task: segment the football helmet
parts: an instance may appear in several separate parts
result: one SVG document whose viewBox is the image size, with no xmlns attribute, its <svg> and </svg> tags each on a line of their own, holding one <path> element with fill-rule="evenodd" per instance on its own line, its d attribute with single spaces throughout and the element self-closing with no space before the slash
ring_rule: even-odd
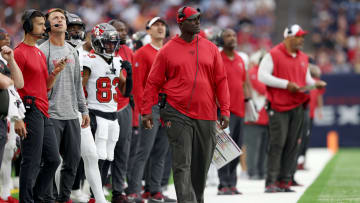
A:
<svg viewBox="0 0 360 203">
<path fill-rule="evenodd" d="M 67 12 L 66 14 L 68 21 L 67 29 L 68 33 L 66 40 L 71 44 L 74 46 L 78 45 L 79 43 L 85 39 L 85 24 L 79 16 L 75 14 Z M 80 26 L 80 30 L 78 27 L 75 26 Z"/>
<path fill-rule="evenodd" d="M 92 29 L 91 34 L 91 43 L 92 47 L 96 53 L 103 56 L 107 58 L 111 58 L 113 56 L 119 45 L 120 39 L 119 35 L 116 29 L 111 25 L 107 23 L 102 23 L 97 25 Z"/>
</svg>

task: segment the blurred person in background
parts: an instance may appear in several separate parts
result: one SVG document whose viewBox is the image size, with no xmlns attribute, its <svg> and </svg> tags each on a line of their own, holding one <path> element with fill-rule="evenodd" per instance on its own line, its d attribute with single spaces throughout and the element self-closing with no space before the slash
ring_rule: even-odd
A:
<svg viewBox="0 0 360 203">
<path fill-rule="evenodd" d="M 102 189 L 102 184 L 101 179 L 100 172 L 98 167 L 93 167 L 98 165 L 98 157 L 96 151 L 96 146 L 94 140 L 93 135 L 91 131 L 90 126 L 85 128 L 81 128 L 80 132 L 81 134 L 81 160 L 79 164 L 73 186 L 72 185 L 71 198 L 72 200 L 78 202 L 88 202 L 89 197 L 87 195 L 81 188 L 81 181 L 86 177 L 94 195 L 96 199 L 91 199 L 89 202 L 94 202 L 107 203 Z M 67 12 L 66 14 L 67 20 L 68 18 L 67 29 L 68 34 L 66 41 L 70 44 L 75 48 L 77 45 L 82 44 L 85 39 L 85 25 L 81 18 L 75 14 Z M 77 51 L 79 56 L 79 61 L 81 73 L 83 70 L 83 62 L 89 52 L 84 50 L 82 45 Z M 82 117 L 80 112 L 78 112 L 78 118 L 81 125 L 82 121 Z"/>
<path fill-rule="evenodd" d="M 304 135 L 303 133 L 302 143 L 300 148 L 299 155 L 297 163 L 297 169 L 302 170 L 306 169 L 306 154 L 308 147 L 312 129 L 314 117 L 317 116 L 318 119 L 322 119 L 323 96 L 325 92 L 325 88 L 321 88 L 323 89 L 314 89 L 310 90 L 309 112 L 308 113 L 304 121 L 306 125 L 306 129 Z M 312 78 L 316 81 L 319 81 L 321 76 L 321 71 L 320 69 L 312 58 L 309 58 L 309 67 Z"/>
<path fill-rule="evenodd" d="M 251 55 L 250 69 L 248 70 L 248 74 L 251 85 L 251 91 L 252 99 L 254 103 L 259 114 L 258 120 L 254 122 L 246 122 L 244 128 L 244 143 L 247 147 L 247 154 L 246 159 L 248 168 L 247 172 L 250 180 L 259 180 L 264 179 L 266 174 L 267 154 L 267 149 L 269 136 L 268 129 L 268 116 L 266 112 L 266 88 L 265 84 L 259 81 L 257 76 L 259 68 L 259 65 L 262 59 L 266 52 L 264 50 L 260 50 Z"/>
<path fill-rule="evenodd" d="M 230 135 L 236 144 L 241 148 L 243 144 L 243 133 L 245 110 L 245 104 L 250 98 L 249 85 L 247 79 L 247 75 L 244 62 L 240 55 L 235 51 L 237 44 L 237 40 L 235 31 L 231 29 L 224 29 L 220 36 L 223 49 L 220 53 L 227 73 L 227 78 L 230 96 L 230 121 L 229 125 L 230 131 Z M 220 181 L 218 188 L 218 195 L 230 195 L 243 194 L 236 189 L 237 182 L 237 177 L 236 170 L 239 163 L 239 158 L 237 158 L 232 161 L 218 170 L 218 174 Z"/>
<path fill-rule="evenodd" d="M 0 163 L 1 173 L 0 171 L 1 192 L 0 201 L 6 201 L 12 203 L 19 202 L 11 196 L 10 192 L 12 188 L 11 171 L 11 161 L 13 157 L 16 147 L 16 134 L 14 128 L 14 121 L 1 116 L 0 123 Z M 7 92 L 8 86 L 13 86 L 14 84 L 16 88 L 20 89 L 24 86 L 24 82 L 22 73 L 14 59 L 13 51 L 10 47 L 10 42 L 11 40 L 9 35 L 5 29 L 0 28 L 0 73 L 4 75 L 7 78 L 1 78 L 0 80 L 3 82 L 9 81 L 10 82 L 7 86 L 3 86 L 1 94 Z M 1 97 L 2 104 L 1 108 L 5 107 L 6 99 Z M 10 128 L 8 133 L 8 123 Z"/>
<path fill-rule="evenodd" d="M 148 129 L 140 122 L 140 133 L 138 149 L 135 156 L 133 168 L 129 175 L 127 193 L 129 199 L 133 199 L 137 202 L 140 202 L 142 198 L 149 198 L 148 203 L 163 202 L 175 202 L 177 201 L 166 197 L 162 194 L 161 182 L 163 175 L 166 154 L 167 154 L 169 145 L 165 130 L 160 121 L 160 108 L 157 103 L 159 98 L 155 97 L 150 102 L 152 105 L 152 113 L 154 121 L 154 125 L 152 129 Z M 137 79 L 137 84 L 136 101 L 138 101 L 139 108 L 141 109 L 143 104 L 139 102 L 145 97 L 144 91 L 153 63 L 158 52 L 163 46 L 163 41 L 166 35 L 166 24 L 164 20 L 159 17 L 154 17 L 146 23 L 146 29 L 151 38 L 151 42 L 136 51 L 134 57 L 134 68 Z M 144 174 L 148 188 L 145 188 L 144 195 L 140 196 L 141 188 L 141 181 Z"/>
<path fill-rule="evenodd" d="M 117 103 L 117 113 L 118 123 L 120 127 L 119 139 L 116 144 L 114 154 L 114 160 L 111 165 L 112 185 L 112 203 L 120 203 L 123 201 L 127 201 L 124 193 L 124 189 L 127 172 L 130 149 L 131 145 L 132 125 L 133 119 L 132 117 L 134 108 L 135 108 L 132 91 L 124 94 L 118 94 Z M 128 29 L 126 24 L 120 20 L 114 19 L 107 22 L 115 28 L 119 35 L 119 44 L 115 52 L 115 56 L 120 56 L 123 61 L 128 61 L 131 65 L 131 70 L 127 71 L 123 69 L 121 70 L 123 75 L 126 79 L 128 83 L 133 83 L 133 52 L 126 44 Z M 104 170 L 106 170 L 107 166 L 104 166 Z"/>
<path fill-rule="evenodd" d="M 260 64 L 257 78 L 267 86 L 267 97 L 269 104 L 268 112 L 269 118 L 269 132 L 270 138 L 269 143 L 268 162 L 267 175 L 265 185 L 265 193 L 286 192 L 295 192 L 291 188 L 291 175 L 292 167 L 295 163 L 299 147 L 298 141 L 301 137 L 301 129 L 303 125 L 304 113 L 304 104 L 309 99 L 302 88 L 309 85 L 319 88 L 325 87 L 326 83 L 322 81 L 314 81 L 311 76 L 308 67 L 308 56 L 300 51 L 304 42 L 304 37 L 307 33 L 299 25 L 295 24 L 288 27 L 284 30 L 284 41 L 272 48 L 270 52 L 266 54 Z M 291 66 L 291 71 L 288 70 Z"/>
</svg>

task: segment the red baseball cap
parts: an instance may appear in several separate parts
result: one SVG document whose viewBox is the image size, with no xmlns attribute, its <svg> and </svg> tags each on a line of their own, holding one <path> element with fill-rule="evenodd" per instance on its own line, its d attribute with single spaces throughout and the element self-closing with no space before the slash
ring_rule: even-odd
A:
<svg viewBox="0 0 360 203">
<path fill-rule="evenodd" d="M 286 38 L 292 36 L 303 36 L 309 33 L 308 32 L 308 31 L 303 30 L 299 25 L 295 24 L 289 27 L 285 28 L 284 33 L 284 38 Z"/>
<path fill-rule="evenodd" d="M 191 7 L 187 7 L 185 6 L 181 8 L 178 11 L 177 19 L 177 23 L 181 23 L 188 19 L 193 19 L 197 18 L 200 14 L 200 10 L 199 9 L 195 9 Z"/>
</svg>

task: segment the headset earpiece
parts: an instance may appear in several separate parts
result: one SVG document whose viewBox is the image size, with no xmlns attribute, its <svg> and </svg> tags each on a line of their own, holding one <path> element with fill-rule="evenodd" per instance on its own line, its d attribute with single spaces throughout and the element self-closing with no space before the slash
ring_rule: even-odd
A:
<svg viewBox="0 0 360 203">
<path fill-rule="evenodd" d="M 49 9 L 45 16 L 45 25 L 46 31 L 44 32 L 50 32 L 51 30 L 51 24 L 48 18 L 49 18 L 50 13 L 51 13 L 56 9 Z M 69 22 L 68 18 L 67 17 L 67 11 L 60 9 L 58 9 L 64 11 L 62 12 L 65 17 L 66 22 L 66 26 L 68 26 Z"/>
<path fill-rule="evenodd" d="M 184 13 L 185 8 L 187 7 L 185 5 L 184 7 L 180 8 L 178 12 L 178 16 L 180 19 L 186 16 Z"/>
<path fill-rule="evenodd" d="M 219 33 L 217 37 L 217 41 L 216 39 L 217 43 L 217 44 L 219 47 L 223 47 L 224 46 L 224 42 L 223 37 L 224 30 L 222 29 Z"/>
<path fill-rule="evenodd" d="M 30 9 L 26 11 L 25 11 L 23 26 L 23 28 L 25 32 L 25 33 L 29 33 L 32 32 L 33 28 L 33 24 L 31 20 L 31 17 L 35 11 L 38 11 L 34 9 Z"/>
</svg>

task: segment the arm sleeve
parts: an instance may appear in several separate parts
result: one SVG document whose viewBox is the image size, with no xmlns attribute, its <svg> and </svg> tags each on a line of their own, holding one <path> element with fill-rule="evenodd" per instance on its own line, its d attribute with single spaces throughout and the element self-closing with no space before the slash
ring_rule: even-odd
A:
<svg viewBox="0 0 360 203">
<path fill-rule="evenodd" d="M 306 84 L 312 86 L 313 84 L 314 86 L 316 81 L 312 78 L 310 73 L 310 69 L 308 68 L 306 75 Z"/>
<path fill-rule="evenodd" d="M 289 81 L 284 79 L 279 78 L 272 75 L 273 71 L 273 61 L 271 55 L 268 53 L 267 53 L 262 60 L 259 67 L 258 76 L 259 81 L 263 82 L 264 84 L 268 86 L 277 88 L 286 89 Z"/>
<path fill-rule="evenodd" d="M 221 56 L 218 50 L 216 48 L 215 50 L 215 60 L 214 58 L 215 72 L 214 76 L 215 78 L 215 91 L 220 107 L 221 115 L 230 116 L 230 109 L 229 111 L 230 105 L 230 97 L 226 72 Z"/>
<path fill-rule="evenodd" d="M 135 71 L 133 75 L 134 75 L 134 81 L 136 88 L 134 89 L 136 89 L 134 93 L 135 95 L 135 105 L 137 105 L 140 111 L 141 108 L 143 95 L 146 82 L 145 74 L 146 64 L 144 60 L 144 56 L 142 54 L 141 50 L 134 55 L 134 71 Z"/>
<path fill-rule="evenodd" d="M 79 111 L 84 115 L 84 114 L 88 114 L 88 110 L 86 105 L 86 101 L 83 89 L 81 77 L 80 67 L 78 54 L 76 53 L 74 54 L 75 60 L 75 86 L 77 98 Z"/>
<path fill-rule="evenodd" d="M 143 115 L 152 113 L 153 99 L 157 95 L 165 80 L 166 60 L 162 53 L 164 52 L 160 51 L 157 55 L 151 68 L 146 84 L 144 91 L 143 97 L 141 103 L 141 114 Z"/>
</svg>

